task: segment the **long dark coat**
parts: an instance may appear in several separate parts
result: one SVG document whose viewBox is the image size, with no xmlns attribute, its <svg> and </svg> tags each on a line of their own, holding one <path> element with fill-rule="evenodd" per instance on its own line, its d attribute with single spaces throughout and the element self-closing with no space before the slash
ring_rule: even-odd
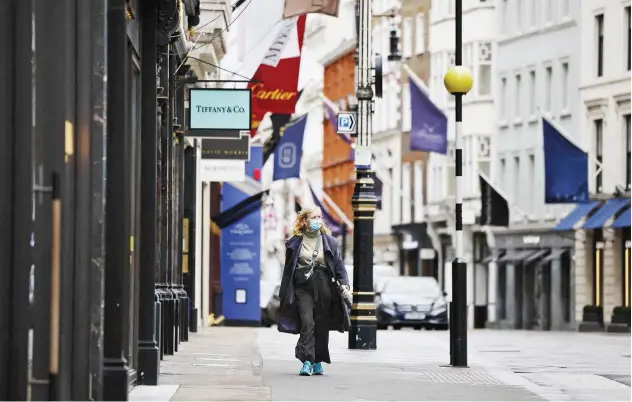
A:
<svg viewBox="0 0 632 402">
<path fill-rule="evenodd" d="M 298 306 L 295 299 L 293 277 L 298 261 L 303 240 L 302 236 L 294 236 L 286 241 L 286 248 L 285 263 L 279 295 L 281 301 L 278 331 L 295 334 L 300 334 L 301 325 Z M 327 267 L 340 283 L 345 285 L 349 284 L 348 276 L 341 257 L 337 240 L 330 235 L 322 234 L 322 248 Z M 349 330 L 350 326 L 349 312 L 337 290 L 337 285 L 331 282 L 332 304 L 331 319 L 329 327 L 331 331 L 345 332 Z"/>
</svg>

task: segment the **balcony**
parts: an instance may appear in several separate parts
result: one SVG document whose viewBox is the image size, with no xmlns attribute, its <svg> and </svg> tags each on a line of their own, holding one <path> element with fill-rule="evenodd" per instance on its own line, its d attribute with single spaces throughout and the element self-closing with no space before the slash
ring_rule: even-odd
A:
<svg viewBox="0 0 632 402">
<path fill-rule="evenodd" d="M 193 69 L 200 78 L 216 76 L 217 72 L 215 67 L 225 55 L 227 50 L 227 33 L 230 28 L 230 24 L 232 20 L 232 3 L 228 0 L 200 0 L 200 21 L 197 26 L 189 30 L 188 37 L 190 50 L 189 54 L 192 58 L 189 62 Z"/>
</svg>

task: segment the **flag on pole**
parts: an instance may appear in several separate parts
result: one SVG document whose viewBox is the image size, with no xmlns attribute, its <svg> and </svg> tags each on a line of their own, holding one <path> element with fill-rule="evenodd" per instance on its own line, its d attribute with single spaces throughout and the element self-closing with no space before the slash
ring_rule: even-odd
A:
<svg viewBox="0 0 632 402">
<path fill-rule="evenodd" d="M 490 181 L 479 172 L 479 183 L 481 195 L 481 201 L 480 226 L 501 226 L 505 227 L 509 226 L 509 205 L 508 201 L 490 182 Z"/>
<path fill-rule="evenodd" d="M 272 127 L 272 134 L 265 139 L 263 146 L 263 166 L 274 152 L 277 147 L 279 142 L 281 138 L 283 129 L 290 123 L 292 116 L 291 114 L 282 114 L 274 113 L 270 115 Z M 301 89 L 298 94 L 299 99 L 303 92 Z"/>
<path fill-rule="evenodd" d="M 545 182 L 545 203 L 549 204 L 562 203 L 578 203 L 588 201 L 589 197 L 588 172 L 588 152 L 583 149 L 565 133 L 562 128 L 545 117 L 541 115 L 543 139 L 544 168 Z"/>
<path fill-rule="evenodd" d="M 283 14 L 284 19 L 306 14 L 311 13 L 317 13 L 337 17 L 338 15 L 340 0 L 285 0 Z"/>
<path fill-rule="evenodd" d="M 267 112 L 282 114 L 291 114 L 295 112 L 295 108 L 298 98 L 298 83 L 302 49 L 305 28 L 306 16 L 302 16 L 282 21 L 278 32 L 269 49 L 247 87 L 252 90 L 251 118 L 252 124 L 251 137 L 255 135 L 261 122 Z"/>
<path fill-rule="evenodd" d="M 307 118 L 308 115 L 304 115 L 293 123 L 286 126 L 278 146 L 274 154 L 273 181 L 294 178 L 300 178 L 300 174 L 301 162 L 303 150 L 302 150 Z"/>
<path fill-rule="evenodd" d="M 407 69 L 410 92 L 411 112 L 411 123 L 410 150 L 415 151 L 430 152 L 447 155 L 447 146 L 448 142 L 447 137 L 448 122 L 446 114 L 438 107 L 434 103 L 430 98 L 423 81 L 408 68 Z"/>
</svg>

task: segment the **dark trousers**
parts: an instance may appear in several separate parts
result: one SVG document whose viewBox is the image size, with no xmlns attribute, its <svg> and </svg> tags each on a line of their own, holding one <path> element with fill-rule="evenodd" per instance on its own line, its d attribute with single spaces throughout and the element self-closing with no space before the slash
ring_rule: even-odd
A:
<svg viewBox="0 0 632 402">
<path fill-rule="evenodd" d="M 331 315 L 332 294 L 331 293 L 331 280 L 330 276 L 326 270 L 319 267 L 314 270 L 314 274 L 309 283 L 301 286 L 295 286 L 295 294 L 301 321 L 301 326 L 300 335 L 295 350 L 295 357 L 302 362 L 308 361 L 312 363 L 318 363 L 320 362 L 331 363 L 328 346 Z"/>
</svg>

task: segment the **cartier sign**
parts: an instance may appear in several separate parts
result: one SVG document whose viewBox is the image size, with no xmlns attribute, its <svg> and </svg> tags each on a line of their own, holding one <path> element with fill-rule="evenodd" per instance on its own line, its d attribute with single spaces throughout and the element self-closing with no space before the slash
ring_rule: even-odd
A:
<svg viewBox="0 0 632 402">
<path fill-rule="evenodd" d="M 256 99 L 265 100 L 291 100 L 297 96 L 297 92 L 286 91 L 282 89 L 264 89 L 264 84 L 256 84 L 252 86 L 253 95 Z"/>
</svg>

